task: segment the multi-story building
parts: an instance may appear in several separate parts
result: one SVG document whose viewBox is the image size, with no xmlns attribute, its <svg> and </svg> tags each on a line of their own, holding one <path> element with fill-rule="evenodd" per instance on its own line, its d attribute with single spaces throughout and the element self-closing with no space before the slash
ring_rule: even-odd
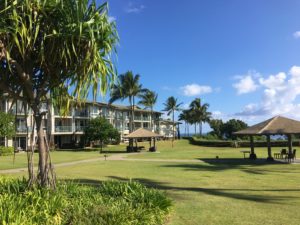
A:
<svg viewBox="0 0 300 225">
<path fill-rule="evenodd" d="M 126 135 L 129 134 L 129 120 L 131 111 L 129 106 L 113 105 L 109 105 L 104 103 L 94 102 L 86 102 L 86 103 L 71 107 L 67 113 L 62 113 L 59 109 L 54 108 L 52 104 L 48 105 L 45 102 L 42 107 L 42 111 L 46 111 L 43 121 L 45 133 L 50 138 L 50 144 L 57 148 L 70 148 L 83 143 L 83 137 L 84 131 L 89 119 L 101 116 L 105 117 L 113 126 L 119 130 L 122 140 L 126 139 Z M 14 114 L 16 117 L 16 136 L 12 138 L 1 137 L 0 141 L 7 146 L 14 146 L 20 149 L 26 149 L 33 144 L 31 144 L 31 138 L 33 123 L 33 116 L 31 110 L 21 102 L 14 102 L 9 99 L 2 99 L 0 102 L 0 110 Z M 162 113 L 155 111 L 151 115 L 151 111 L 142 109 L 135 105 L 134 126 L 135 129 L 142 128 L 148 129 L 154 132 L 159 133 L 167 138 L 172 137 L 173 123 L 170 121 L 162 120 L 161 115 Z M 36 139 L 36 134 L 34 131 L 34 135 Z"/>
</svg>

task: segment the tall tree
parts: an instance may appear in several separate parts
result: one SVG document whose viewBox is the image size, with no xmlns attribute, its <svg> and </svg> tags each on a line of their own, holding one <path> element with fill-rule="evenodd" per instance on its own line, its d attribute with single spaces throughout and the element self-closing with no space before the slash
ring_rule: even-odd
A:
<svg viewBox="0 0 300 225">
<path fill-rule="evenodd" d="M 222 133 L 223 121 L 220 119 L 213 119 L 209 121 L 209 124 L 212 130 L 214 130 L 211 132 L 215 135 L 217 135 L 217 137 L 221 139 L 223 138 L 222 135 L 223 135 Z"/>
<path fill-rule="evenodd" d="M 202 124 L 206 122 L 209 122 L 211 115 L 211 113 L 207 111 L 209 106 L 210 105 L 206 103 L 202 104 L 200 98 L 197 98 L 191 102 L 190 106 L 190 110 L 195 123 L 198 123 L 199 125 L 199 134 L 201 137 L 202 133 Z"/>
<path fill-rule="evenodd" d="M 116 101 L 117 100 L 122 100 L 122 101 L 128 98 L 129 100 L 131 110 L 130 123 L 130 132 L 134 131 L 135 130 L 134 123 L 134 119 L 135 99 L 136 97 L 147 91 L 147 89 L 143 89 L 141 84 L 140 83 L 140 75 L 136 74 L 135 76 L 132 71 L 128 71 L 124 74 L 122 74 L 118 76 L 118 80 L 116 82 L 113 86 L 111 93 L 111 97 L 109 101 L 110 104 Z"/>
<path fill-rule="evenodd" d="M 178 103 L 178 99 L 172 96 L 168 98 L 164 104 L 165 108 L 164 107 L 163 111 L 166 111 L 168 116 L 171 114 L 172 114 L 172 120 L 173 124 L 172 129 L 172 136 L 173 134 L 172 141 L 172 146 L 173 148 L 173 144 L 175 137 L 175 111 L 179 111 L 182 104 L 183 103 Z"/>
<path fill-rule="evenodd" d="M 46 112 L 42 110 L 42 103 L 50 94 L 53 100 L 62 107 L 69 108 L 71 98 L 85 99 L 91 90 L 94 100 L 99 92 L 104 94 L 108 86 L 109 81 L 114 78 L 115 70 L 111 58 L 111 53 L 114 52 L 118 37 L 114 22 L 110 22 L 106 3 L 98 7 L 95 0 L 67 0 L 26 0 L 20 1 L 6 0 L 0 2 L 0 89 L 14 99 L 23 101 L 28 104 L 32 111 L 35 122 L 39 155 L 37 182 L 42 186 L 56 185 L 47 172 L 51 170 L 51 164 L 49 156 L 49 151 L 42 124 L 42 119 Z"/>
<path fill-rule="evenodd" d="M 158 95 L 158 94 L 153 91 L 147 90 L 146 92 L 139 96 L 141 99 L 138 104 L 143 105 L 144 107 L 149 109 L 150 107 L 151 113 L 151 121 L 150 125 L 151 129 L 154 129 L 154 121 L 153 108 L 157 101 Z"/>
</svg>

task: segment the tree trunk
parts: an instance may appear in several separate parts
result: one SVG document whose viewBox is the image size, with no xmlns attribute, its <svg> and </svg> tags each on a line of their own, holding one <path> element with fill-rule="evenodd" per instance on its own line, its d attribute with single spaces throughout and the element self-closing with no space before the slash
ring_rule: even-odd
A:
<svg viewBox="0 0 300 225">
<path fill-rule="evenodd" d="M 153 107 L 151 107 L 151 116 L 150 125 L 151 131 L 155 132 L 153 124 L 154 124 L 153 120 L 154 122 L 153 115 Z"/>
<path fill-rule="evenodd" d="M 196 129 L 196 124 L 197 126 L 196 122 L 194 125 L 195 131 L 194 135 L 196 135 L 197 134 Z"/>
<path fill-rule="evenodd" d="M 199 131 L 201 137 L 202 135 L 202 122 L 200 122 L 199 125 Z"/>
<path fill-rule="evenodd" d="M 37 134 L 38 150 L 39 154 L 38 173 L 38 181 L 39 181 L 41 186 L 48 186 L 49 182 L 48 181 L 48 172 L 47 153 L 46 149 L 44 132 L 42 122 L 42 115 L 35 113 L 34 116 L 36 122 Z"/>
<path fill-rule="evenodd" d="M 135 117 L 134 113 L 135 109 L 134 111 L 135 103 L 135 99 L 133 95 L 132 99 L 133 103 L 132 108 L 132 124 L 133 122 L 132 128 L 133 126 L 133 132 L 135 130 L 135 126 L 134 117 Z"/>
<path fill-rule="evenodd" d="M 174 127 L 175 129 L 174 123 L 174 119 L 175 121 L 174 116 L 174 109 L 172 112 L 173 125 L 172 128 L 173 133 L 172 142 L 172 149 L 174 144 L 173 143 L 175 139 L 175 131 Z"/>
</svg>

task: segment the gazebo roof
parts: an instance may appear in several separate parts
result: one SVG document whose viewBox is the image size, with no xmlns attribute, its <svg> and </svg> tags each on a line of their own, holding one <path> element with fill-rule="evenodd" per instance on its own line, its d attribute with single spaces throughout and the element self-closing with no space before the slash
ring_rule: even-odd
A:
<svg viewBox="0 0 300 225">
<path fill-rule="evenodd" d="M 124 137 L 125 138 L 133 139 L 136 138 L 149 138 L 162 137 L 162 135 L 157 134 L 148 130 L 143 128 L 140 128 L 136 130 Z"/>
<path fill-rule="evenodd" d="M 233 133 L 236 135 L 267 135 L 286 134 L 300 134 L 300 121 L 295 120 L 280 116 L 277 116 L 272 118 L 252 126 L 243 130 Z"/>
</svg>

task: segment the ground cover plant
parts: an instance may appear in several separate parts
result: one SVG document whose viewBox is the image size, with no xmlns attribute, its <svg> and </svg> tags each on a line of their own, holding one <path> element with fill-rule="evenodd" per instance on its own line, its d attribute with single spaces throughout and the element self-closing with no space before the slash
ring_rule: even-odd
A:
<svg viewBox="0 0 300 225">
<path fill-rule="evenodd" d="M 165 196 L 163 192 L 147 188 L 142 184 L 135 182 L 129 182 L 107 181 L 97 185 L 91 185 L 68 182 L 60 182 L 57 187 L 56 191 L 38 188 L 28 189 L 26 180 L 22 180 L 7 178 L 2 178 L 0 181 L 0 220 L 2 224 L 101 224 L 109 225 L 122 224 L 133 224 L 140 225 L 163 224 L 170 210 L 171 204 L 170 199 Z"/>
</svg>

